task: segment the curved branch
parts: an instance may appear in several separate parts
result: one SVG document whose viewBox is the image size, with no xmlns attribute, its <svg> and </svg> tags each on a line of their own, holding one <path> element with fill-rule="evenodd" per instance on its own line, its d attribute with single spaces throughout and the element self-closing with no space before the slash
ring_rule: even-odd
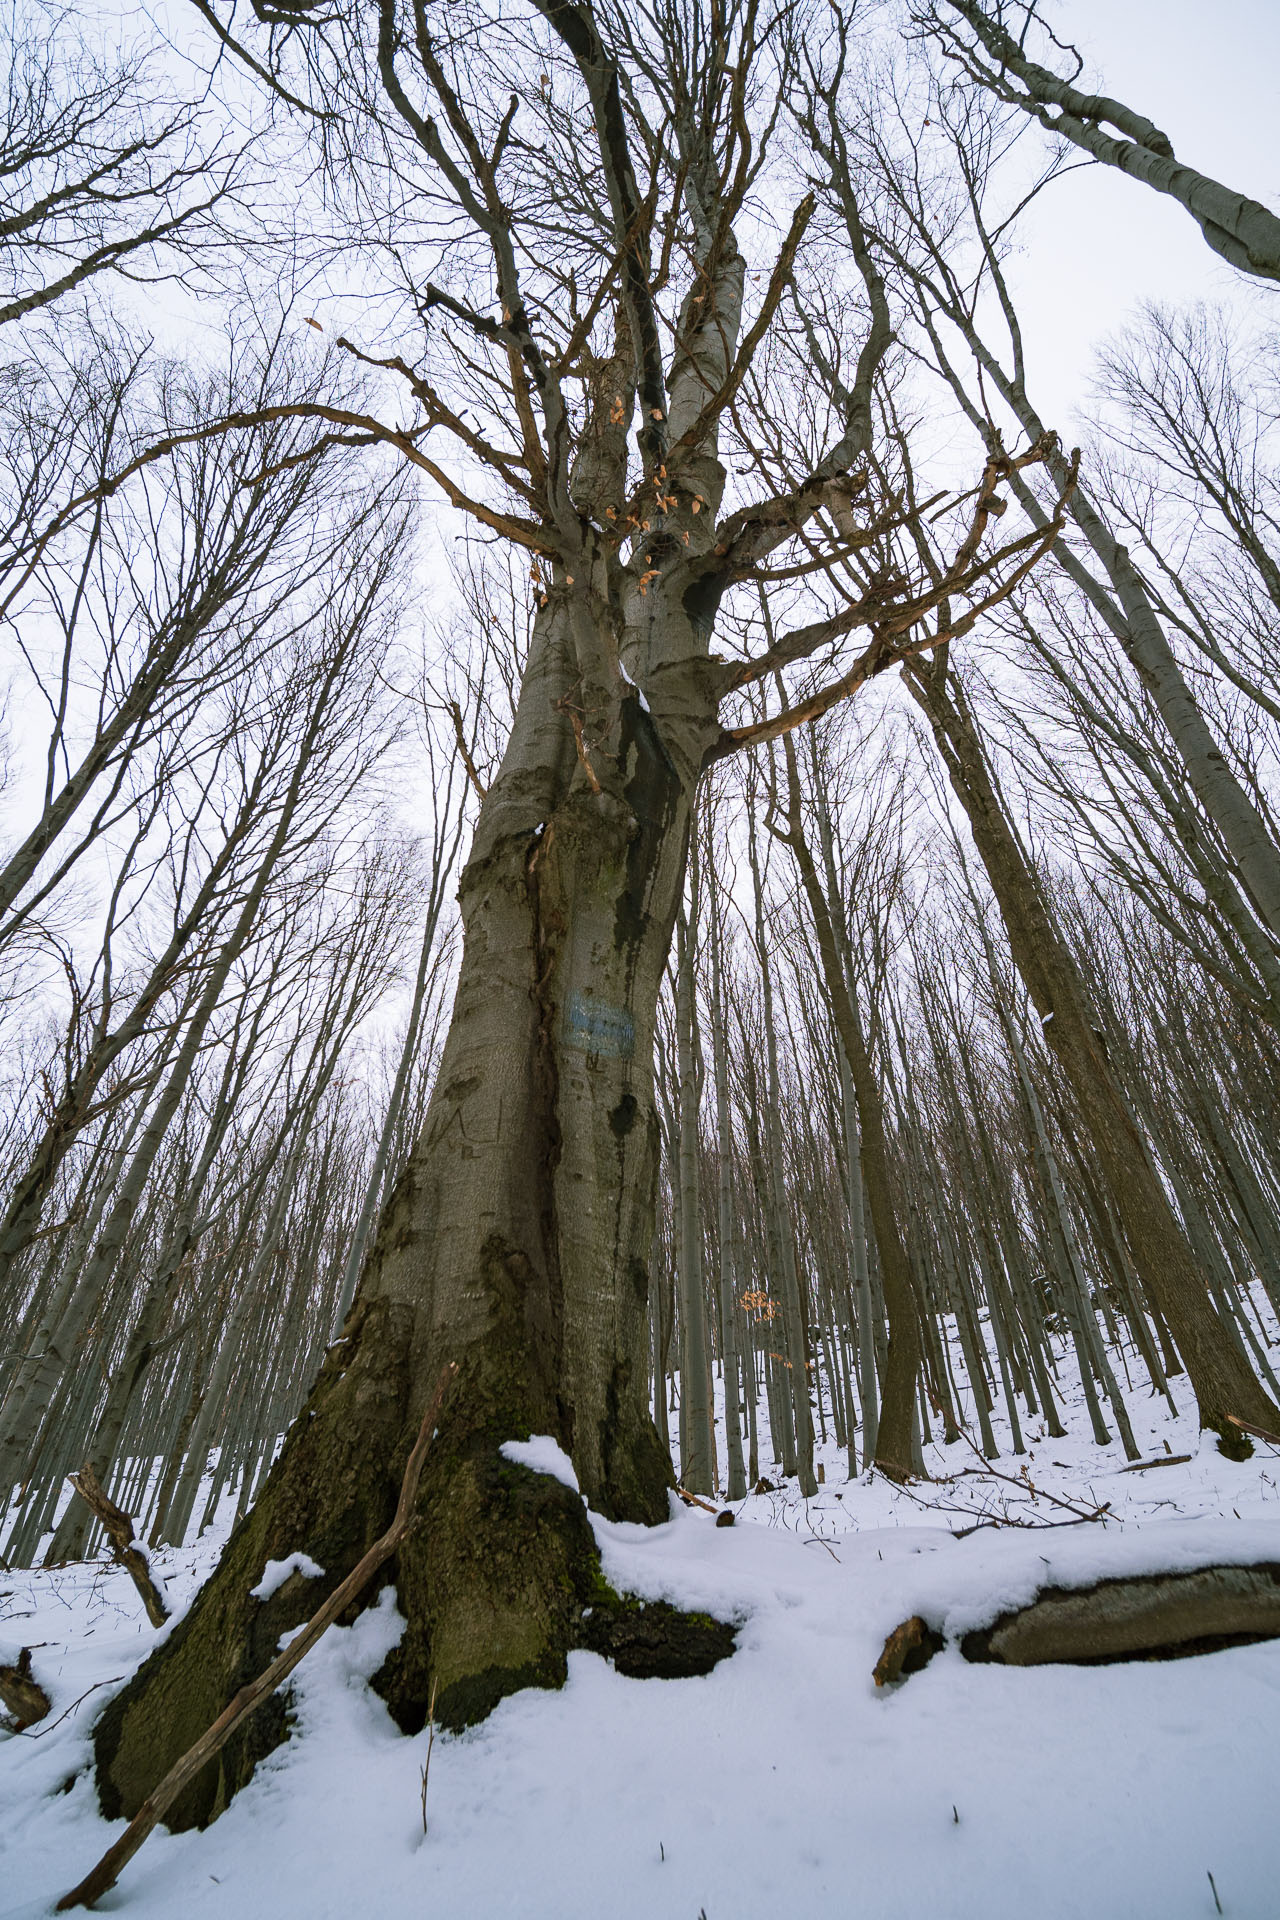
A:
<svg viewBox="0 0 1280 1920">
<path fill-rule="evenodd" d="M 966 23 L 994 65 L 987 64 L 941 20 L 935 5 L 915 17 L 978 84 L 1006 103 L 1020 108 L 1050 133 L 1062 137 L 1097 160 L 1176 200 L 1196 220 L 1208 245 L 1237 269 L 1262 279 L 1280 281 L 1280 218 L 1263 204 L 1176 160 L 1169 138 L 1143 116 L 1108 96 L 1086 94 L 1030 59 L 1006 28 L 977 0 L 945 0 Z M 1105 132 L 1110 125 L 1121 138 Z M 1028 7 L 1028 23 L 1036 9 Z"/>
<path fill-rule="evenodd" d="M 1004 601 L 1053 547 L 1065 523 L 1078 472 L 1079 450 L 1073 453 L 1059 498 L 1049 522 L 1006 544 L 979 564 L 973 558 L 983 529 L 995 508 L 995 485 L 1005 474 L 1050 456 L 1047 448 L 1039 444 L 1015 459 L 998 455 L 989 461 L 971 528 L 951 564 L 926 589 L 888 609 L 874 591 L 832 619 L 781 638 L 766 653 L 731 674 L 725 691 L 813 653 L 822 645 L 861 624 L 872 628 L 873 639 L 845 673 L 794 705 L 751 725 L 723 730 L 703 761 L 706 766 L 739 750 L 786 735 L 796 727 L 819 718 L 880 673 L 968 633 L 981 616 Z M 956 619 L 949 618 L 949 603 L 954 594 L 967 594 L 1014 559 L 1019 563 Z M 916 632 L 926 616 L 937 608 L 944 611 L 935 631 Z"/>
</svg>

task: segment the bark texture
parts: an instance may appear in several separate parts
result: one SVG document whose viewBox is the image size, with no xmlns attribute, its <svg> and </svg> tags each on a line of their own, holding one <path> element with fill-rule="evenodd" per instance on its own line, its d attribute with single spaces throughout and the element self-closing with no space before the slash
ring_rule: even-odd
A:
<svg viewBox="0 0 1280 1920">
<path fill-rule="evenodd" d="M 1175 1658 L 1280 1635 L 1280 1567 L 1266 1563 L 1256 1566 L 1220 1566 L 1184 1572 L 1106 1581 L 1080 1590 L 1046 1589 L 1029 1606 L 1001 1616 L 990 1628 L 965 1636 L 961 1649 L 967 1659 L 1022 1666 L 1056 1663 L 1101 1664 L 1130 1658 Z"/>
<path fill-rule="evenodd" d="M 650 1418 L 644 1352 L 657 1159 L 651 1024 L 684 876 L 690 802 L 709 733 L 683 716 L 714 713 L 714 701 L 689 696 L 706 652 L 682 608 L 641 606 L 650 656 L 661 611 L 669 658 L 685 655 L 667 712 L 627 687 L 601 737 L 580 750 L 564 718 L 566 613 L 554 599 L 542 613 L 504 766 L 485 801 L 460 893 L 466 939 L 452 1022 L 423 1134 L 386 1213 L 350 1317 L 263 1491 L 187 1619 L 104 1714 L 97 1736 L 99 1779 L 106 1811 L 128 1813 L 324 1593 L 315 1582 L 289 1582 L 265 1605 L 249 1597 L 267 1560 L 305 1549 L 335 1586 L 387 1524 L 428 1385 L 451 1360 L 459 1377 L 421 1477 L 416 1528 L 397 1553 L 396 1580 L 406 1633 L 376 1682 L 403 1728 L 422 1725 L 434 1684 L 440 1724 L 467 1725 L 519 1686 L 561 1684 L 568 1654 L 606 1594 L 582 1502 L 560 1483 L 504 1460 L 502 1442 L 546 1432 L 569 1451 L 590 1504 L 608 1516 L 651 1523 L 667 1518 L 671 1465 Z M 248 1721 L 173 1810 L 180 1825 L 211 1819 L 285 1730 L 285 1705 L 277 1696 Z"/>
<path fill-rule="evenodd" d="M 1166 1321 L 1195 1391 L 1202 1425 L 1218 1432 L 1223 1452 L 1240 1458 L 1245 1442 L 1231 1414 L 1265 1425 L 1276 1420 L 1275 1409 L 1219 1317 L 1185 1234 L 1175 1215 L 1091 1013 L 1085 989 L 1007 819 L 961 690 L 946 678 L 945 659 L 907 671 L 908 686 L 928 716 L 1000 909 L 1013 957 L 1041 1021 L 1045 1040 L 1058 1060 L 1075 1097 L 1109 1195 L 1146 1293 Z"/>
</svg>

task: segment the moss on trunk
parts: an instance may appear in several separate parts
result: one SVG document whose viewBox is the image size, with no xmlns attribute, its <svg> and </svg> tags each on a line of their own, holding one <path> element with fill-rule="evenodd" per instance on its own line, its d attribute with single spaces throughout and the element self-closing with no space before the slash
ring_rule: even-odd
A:
<svg viewBox="0 0 1280 1920">
<path fill-rule="evenodd" d="M 306 1620 L 385 1528 L 394 1510 L 403 1458 L 409 1379 L 410 1317 L 403 1308 L 375 1302 L 353 1314 L 348 1339 L 332 1352 L 273 1472 L 269 1490 L 231 1535 L 214 1579 L 202 1590 L 190 1612 L 103 1713 L 94 1736 L 102 1810 L 110 1818 L 133 1814 L 156 1782 L 211 1724 L 239 1688 L 269 1665 L 282 1634 Z M 202 1825 L 216 1816 L 285 1733 L 286 1699 L 278 1694 L 245 1723 L 173 1807 L 170 1826 Z M 325 1570 L 324 1580 L 289 1579 L 264 1603 L 250 1597 L 268 1562 L 304 1548 Z"/>
<path fill-rule="evenodd" d="M 407 1622 L 402 1638 L 371 1682 L 404 1732 L 416 1732 L 426 1721 L 434 1686 L 436 1723 L 456 1731 L 485 1717 L 507 1695 L 527 1686 L 556 1688 L 566 1681 L 568 1652 L 580 1647 L 602 1654 L 633 1677 L 685 1677 L 705 1673 L 734 1649 L 734 1629 L 708 1616 L 618 1594 L 606 1583 L 582 1498 L 557 1480 L 506 1460 L 499 1450 L 510 1428 L 478 1432 L 464 1410 L 443 1424 L 424 1470 L 414 1527 L 395 1562 L 398 1602 Z M 406 1430 L 396 1393 L 370 1394 L 357 1358 L 327 1368 L 266 1496 L 232 1537 L 217 1574 L 176 1631 L 105 1711 L 96 1733 L 97 1779 L 107 1817 L 131 1816 L 164 1773 L 220 1713 L 237 1688 L 269 1664 L 281 1636 L 307 1619 L 391 1518 Z M 176 1830 L 209 1823 L 287 1734 L 288 1694 L 282 1691 L 261 1707 L 174 1805 L 167 1823 Z M 325 1566 L 324 1581 L 293 1576 L 264 1603 L 251 1598 L 266 1561 L 298 1550 L 301 1543 Z M 342 1502 L 315 1499 L 327 1484 L 344 1486 Z M 332 1510 L 346 1516 L 340 1533 L 324 1522 Z M 367 1342 L 378 1330 L 370 1314 L 360 1332 Z M 326 1459 L 333 1482 L 316 1468 Z"/>
<path fill-rule="evenodd" d="M 405 1634 L 374 1682 L 402 1728 L 420 1727 L 432 1696 L 442 1726 L 466 1726 L 519 1687 L 561 1685 L 574 1647 L 607 1652 L 628 1672 L 701 1673 L 733 1643 L 729 1630 L 667 1610 L 603 1603 L 599 1559 L 581 1498 L 555 1481 L 504 1461 L 502 1443 L 548 1433 L 570 1454 L 591 1507 L 613 1519 L 662 1522 L 674 1474 L 649 1412 L 644 1352 L 658 1154 L 651 1054 L 657 1001 L 683 878 L 691 796 L 715 709 L 699 696 L 695 727 L 682 675 L 671 676 L 673 714 L 663 729 L 620 681 L 613 718 L 593 741 L 590 779 L 562 714 L 572 647 L 564 612 L 552 605 L 541 617 L 503 769 L 486 796 L 459 894 L 466 936 L 452 1019 L 423 1132 L 382 1220 L 350 1320 L 259 1498 L 188 1617 L 104 1714 L 95 1741 L 104 1810 L 130 1813 L 243 1684 L 266 1668 L 283 1633 L 303 1622 L 390 1523 L 410 1447 L 443 1364 L 457 1371 L 421 1474 L 414 1525 L 393 1562 Z M 277 1697 L 257 1712 L 175 1806 L 170 1823 L 186 1827 L 213 1818 L 285 1731 L 286 1701 Z M 325 1568 L 324 1580 L 290 1581 L 265 1604 L 250 1598 L 266 1562 L 303 1550 Z M 681 614 L 680 651 L 706 668 Z M 648 636 L 656 598 L 642 607 Z"/>
</svg>

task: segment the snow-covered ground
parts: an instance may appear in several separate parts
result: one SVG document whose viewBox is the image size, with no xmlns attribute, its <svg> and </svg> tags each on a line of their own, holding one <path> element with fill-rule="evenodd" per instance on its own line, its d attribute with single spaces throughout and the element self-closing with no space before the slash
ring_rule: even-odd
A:
<svg viewBox="0 0 1280 1920">
<path fill-rule="evenodd" d="M 1214 1920 L 1277 1920 L 1280 1900 L 1280 1641 L 1171 1662 L 1022 1669 L 967 1664 L 952 1645 L 900 1687 L 877 1691 L 870 1677 L 887 1632 L 916 1611 L 956 1634 L 1048 1584 L 1215 1561 L 1280 1560 L 1280 1462 L 1274 1448 L 1233 1466 L 1153 1399 L 1131 1407 L 1143 1459 L 1189 1452 L 1191 1462 L 1126 1475 L 1120 1445 L 1098 1450 L 1076 1408 L 1069 1439 L 1050 1441 L 1029 1421 L 1027 1456 L 991 1463 L 1017 1485 L 984 1476 L 966 1443 L 926 1452 L 933 1481 L 900 1491 L 876 1475 L 848 1483 L 835 1444 L 820 1450 L 827 1482 L 807 1504 L 789 1490 L 748 1498 L 730 1529 L 689 1508 L 655 1531 L 597 1522 L 607 1573 L 618 1587 L 740 1620 L 738 1652 L 708 1677 L 680 1682 L 628 1681 L 593 1654 L 574 1655 L 566 1688 L 508 1699 L 482 1727 L 434 1742 L 424 1837 L 421 1774 L 428 1737 L 402 1738 L 367 1684 L 399 1631 L 391 1590 L 349 1630 L 332 1629 L 296 1672 L 297 1730 L 207 1833 L 153 1835 L 100 1908 L 149 1920 L 398 1920 L 518 1918 L 522 1920 L 852 1920 Z M 29 1645 L 54 1713 L 25 1735 L 0 1734 L 0 1916 L 33 1920 L 84 1874 L 121 1827 L 100 1820 L 87 1767 L 93 1716 L 155 1640 L 126 1576 L 98 1565 L 0 1575 L 0 1661 Z M 182 1608 L 216 1559 L 221 1528 L 195 1546 L 156 1557 L 171 1598 Z M 1107 1512 L 1082 1521 L 1046 1496 Z"/>
</svg>

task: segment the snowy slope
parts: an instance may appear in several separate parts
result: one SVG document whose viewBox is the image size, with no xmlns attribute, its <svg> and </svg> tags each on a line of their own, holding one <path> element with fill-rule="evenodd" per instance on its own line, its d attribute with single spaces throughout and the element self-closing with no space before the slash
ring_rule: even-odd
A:
<svg viewBox="0 0 1280 1920">
<path fill-rule="evenodd" d="M 739 1651 L 707 1678 L 679 1682 L 627 1681 L 593 1654 L 574 1655 L 566 1689 L 509 1699 L 481 1728 L 435 1741 L 423 1838 L 420 1775 L 427 1737 L 401 1738 L 366 1683 L 399 1631 L 391 1591 L 350 1630 L 332 1629 L 296 1674 L 297 1731 L 207 1834 L 153 1835 L 101 1908 L 152 1920 L 342 1920 L 512 1916 L 535 1920 L 770 1920 L 780 1915 L 973 1920 L 1211 1920 L 1217 1896 L 1229 1920 L 1274 1920 L 1280 1913 L 1280 1641 L 1174 1662 L 1019 1670 L 967 1665 L 952 1647 L 899 1687 L 877 1693 L 870 1676 L 887 1631 L 915 1611 L 958 1632 L 1048 1583 L 1219 1560 L 1280 1559 L 1280 1467 L 1273 1449 L 1234 1467 L 1153 1402 L 1132 1406 L 1143 1455 L 1191 1452 L 1191 1463 L 1124 1475 L 1120 1448 L 1098 1449 L 1085 1437 L 1030 1441 L 1031 1455 L 992 1463 L 1015 1479 L 1024 1465 L 1038 1493 L 974 1474 L 897 1490 L 877 1477 L 846 1484 L 836 1449 L 823 1449 L 828 1482 L 808 1505 L 780 1492 L 749 1498 L 731 1530 L 688 1508 L 654 1531 L 596 1522 L 608 1573 L 618 1586 L 740 1619 Z M 0 1915 L 39 1916 L 89 1868 L 119 1828 L 100 1821 L 87 1775 L 88 1729 L 101 1703 L 155 1641 L 123 1576 L 92 1566 L 0 1576 L 0 1659 L 30 1643 L 60 1722 L 0 1740 Z M 216 1537 L 159 1560 L 171 1596 L 183 1606 L 217 1555 Z M 963 1444 L 927 1453 L 938 1475 L 980 1464 Z M 1103 1522 L 1076 1522 L 1042 1493 L 1110 1509 Z M 556 1449 L 543 1443 L 530 1463 L 554 1472 Z"/>
</svg>

